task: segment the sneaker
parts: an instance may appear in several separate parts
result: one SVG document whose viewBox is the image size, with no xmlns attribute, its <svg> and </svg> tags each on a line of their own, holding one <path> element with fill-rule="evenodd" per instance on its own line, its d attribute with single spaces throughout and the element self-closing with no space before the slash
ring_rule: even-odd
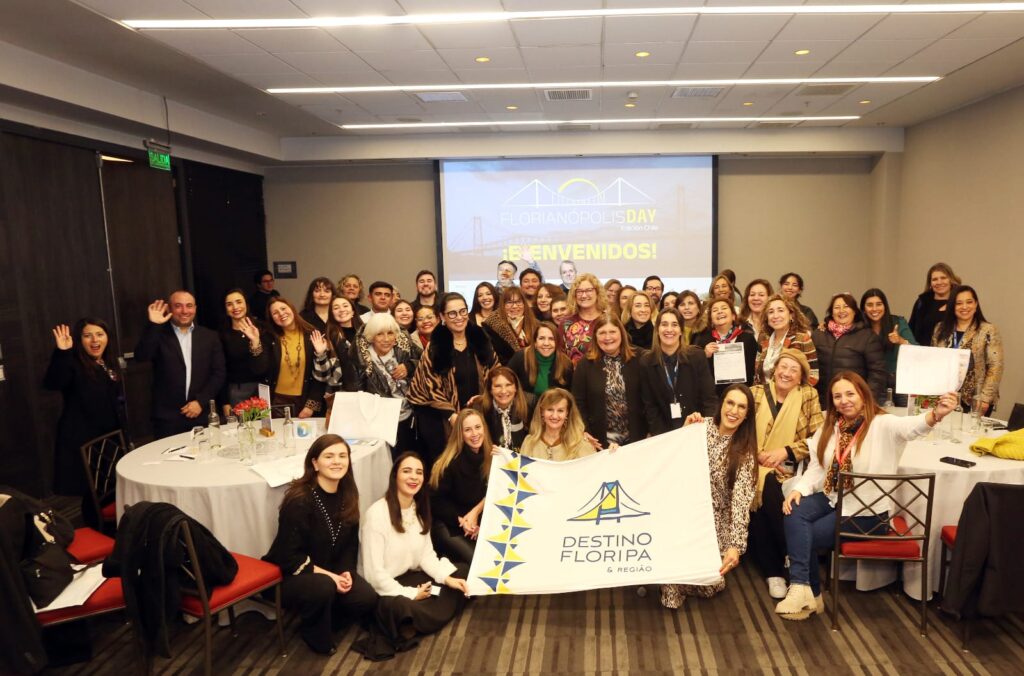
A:
<svg viewBox="0 0 1024 676">
<path fill-rule="evenodd" d="M 783 599 L 786 597 L 788 590 L 788 586 L 784 577 L 768 577 L 767 581 L 770 597 L 776 599 Z"/>
<path fill-rule="evenodd" d="M 804 620 L 817 611 L 818 605 L 809 585 L 803 584 L 790 584 L 785 598 L 776 605 L 775 612 L 787 620 Z"/>
</svg>

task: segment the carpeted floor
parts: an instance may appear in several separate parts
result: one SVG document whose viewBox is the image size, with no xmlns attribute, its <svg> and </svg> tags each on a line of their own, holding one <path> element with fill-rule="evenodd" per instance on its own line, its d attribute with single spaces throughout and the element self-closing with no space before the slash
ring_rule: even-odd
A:
<svg viewBox="0 0 1024 676">
<path fill-rule="evenodd" d="M 239 617 L 237 639 L 226 628 L 214 631 L 214 674 L 343 674 L 368 672 L 404 674 L 585 674 L 743 674 L 747 673 L 796 674 L 1024 674 L 1024 619 L 1017 616 L 975 625 L 969 652 L 961 652 L 959 626 L 932 610 L 927 638 L 918 635 L 918 605 L 888 590 L 863 593 L 843 586 L 839 632 L 832 632 L 827 614 L 797 623 L 780 620 L 772 611 L 774 604 L 750 562 L 730 575 L 728 589 L 713 599 L 689 599 L 678 612 L 662 609 L 656 588 L 643 599 L 631 587 L 561 595 L 481 598 L 471 602 L 464 613 L 439 634 L 424 639 L 418 647 L 385 663 L 371 663 L 347 649 L 359 632 L 354 628 L 338 634 L 339 650 L 333 657 L 313 655 L 297 636 L 295 617 L 286 617 L 287 658 L 279 655 L 273 624 L 254 612 Z M 53 674 L 87 674 L 125 676 L 141 672 L 129 628 L 119 615 L 93 621 L 95 656 L 91 662 L 46 672 Z M 201 626 L 180 627 L 172 639 L 173 659 L 156 659 L 156 674 L 202 674 L 203 646 Z"/>
</svg>

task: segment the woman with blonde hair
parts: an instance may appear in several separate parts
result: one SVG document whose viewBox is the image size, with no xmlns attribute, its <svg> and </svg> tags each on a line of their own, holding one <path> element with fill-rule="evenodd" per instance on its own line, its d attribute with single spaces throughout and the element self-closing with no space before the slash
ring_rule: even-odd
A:
<svg viewBox="0 0 1024 676">
<path fill-rule="evenodd" d="M 765 325 L 759 339 L 760 350 L 757 355 L 754 368 L 754 383 L 762 383 L 770 381 L 773 369 L 783 350 L 793 348 L 803 352 L 809 364 L 810 371 L 809 378 L 811 386 L 816 385 L 818 380 L 818 371 L 817 356 L 807 320 L 796 302 L 780 292 L 769 297 L 765 307 L 764 317 Z"/>
<path fill-rule="evenodd" d="M 359 316 L 367 312 L 371 309 L 361 302 L 363 297 L 364 287 L 362 280 L 358 275 L 353 274 L 349 274 L 344 276 L 338 281 L 336 289 L 337 295 L 342 296 L 349 299 L 354 308 L 356 315 Z"/>
<path fill-rule="evenodd" d="M 483 508 L 492 455 L 492 443 L 483 415 L 471 407 L 459 412 L 445 448 L 434 464 L 429 481 L 432 491 L 430 496 L 433 525 L 431 532 L 435 548 L 442 553 L 471 564 L 479 528 L 479 521 Z"/>
<path fill-rule="evenodd" d="M 740 322 L 749 325 L 756 339 L 760 340 L 761 334 L 765 331 L 764 320 L 764 314 L 768 299 L 773 293 L 772 284 L 766 279 L 755 279 L 748 283 L 744 291 L 739 317 Z"/>
<path fill-rule="evenodd" d="M 919 345 L 930 345 L 935 328 L 942 320 L 945 314 L 952 289 L 962 284 L 961 278 L 955 274 L 951 267 L 943 262 L 938 262 L 930 267 L 926 276 L 926 281 L 924 290 L 918 297 L 913 306 L 909 321 L 909 325 Z"/>
<path fill-rule="evenodd" d="M 585 437 L 584 426 L 572 395 L 564 389 L 552 388 L 545 392 L 538 402 L 530 428 L 530 433 L 523 442 L 522 454 L 530 457 L 558 461 L 572 460 L 592 454 L 596 451 Z"/>
<path fill-rule="evenodd" d="M 562 320 L 562 330 L 567 352 L 574 365 L 584 356 L 592 339 L 592 326 L 595 320 L 609 310 L 604 288 L 597 277 L 590 273 L 582 273 L 577 276 L 568 293 L 568 316 Z"/>
<path fill-rule="evenodd" d="M 651 349 L 653 339 L 654 327 L 653 319 L 655 308 L 653 302 L 646 293 L 638 293 L 629 299 L 628 303 L 624 306 L 621 319 L 628 333 L 631 345 L 647 350 Z"/>
<path fill-rule="evenodd" d="M 693 290 L 686 290 L 679 293 L 676 306 L 684 320 L 684 334 L 683 339 L 685 345 L 692 345 L 694 337 L 705 329 L 703 305 L 698 295 Z"/>
<path fill-rule="evenodd" d="M 621 313 L 621 307 L 619 301 L 619 294 L 623 287 L 622 283 L 619 279 L 613 278 L 605 281 L 604 286 L 610 310 L 617 315 Z"/>
</svg>

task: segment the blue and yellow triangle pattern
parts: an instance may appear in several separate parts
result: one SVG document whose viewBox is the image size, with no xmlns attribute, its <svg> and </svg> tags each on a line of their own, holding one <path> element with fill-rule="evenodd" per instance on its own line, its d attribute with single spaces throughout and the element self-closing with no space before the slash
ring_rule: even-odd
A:
<svg viewBox="0 0 1024 676">
<path fill-rule="evenodd" d="M 499 532 L 487 537 L 486 541 L 495 549 L 494 567 L 478 576 L 492 591 L 499 594 L 512 593 L 508 586 L 511 570 L 526 562 L 517 552 L 520 536 L 532 528 L 522 517 L 523 510 L 522 503 L 537 492 L 526 480 L 529 473 L 526 469 L 535 460 L 517 453 L 513 453 L 511 460 L 501 468 L 501 472 L 508 478 L 507 495 L 492 504 L 502 516 Z"/>
</svg>

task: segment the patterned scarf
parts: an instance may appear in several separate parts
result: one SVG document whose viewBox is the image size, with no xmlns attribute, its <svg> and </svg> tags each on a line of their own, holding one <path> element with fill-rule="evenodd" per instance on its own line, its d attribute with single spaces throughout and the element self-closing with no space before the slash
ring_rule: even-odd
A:
<svg viewBox="0 0 1024 676">
<path fill-rule="evenodd" d="M 728 334 L 723 337 L 722 335 L 718 333 L 717 329 L 712 328 L 712 338 L 718 343 L 733 343 L 743 329 L 743 327 L 736 324 Z"/>
<path fill-rule="evenodd" d="M 625 385 L 622 373 L 623 361 L 620 355 L 612 356 L 602 355 L 602 365 L 605 377 L 606 412 L 607 418 L 607 435 L 609 442 L 613 442 L 623 444 L 628 442 L 628 412 L 625 394 Z"/>
<path fill-rule="evenodd" d="M 514 450 L 512 438 L 512 424 L 510 414 L 511 410 L 511 406 L 505 409 L 501 408 L 495 404 L 495 409 L 499 414 L 502 430 L 501 436 L 498 441 L 498 445 L 503 448 Z"/>
<path fill-rule="evenodd" d="M 830 495 L 837 489 L 839 472 L 852 472 L 853 456 L 853 444 L 865 419 L 861 416 L 849 422 L 844 419 L 838 423 L 839 435 L 831 464 L 827 472 L 824 485 L 824 495 Z M 852 488 L 853 483 L 851 478 L 845 477 L 843 483 L 844 489 L 848 490 Z"/>
<path fill-rule="evenodd" d="M 853 329 L 854 325 L 845 326 L 841 325 L 834 320 L 829 320 L 827 324 L 827 329 L 837 340 L 847 333 L 848 333 Z"/>
</svg>

